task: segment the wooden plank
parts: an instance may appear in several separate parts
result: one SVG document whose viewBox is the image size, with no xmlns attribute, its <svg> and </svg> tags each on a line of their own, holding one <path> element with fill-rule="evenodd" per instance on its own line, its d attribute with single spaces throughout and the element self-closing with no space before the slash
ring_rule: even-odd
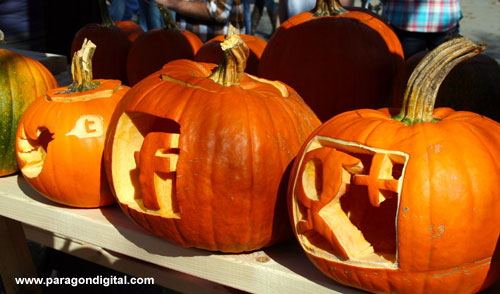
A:
<svg viewBox="0 0 500 294">
<path fill-rule="evenodd" d="M 35 284 L 16 284 L 15 278 L 36 278 L 37 276 L 34 264 L 29 250 L 21 223 L 17 221 L 4 217 L 0 216 L 0 273 L 2 277 L 3 284 L 8 294 L 9 293 L 42 293 L 40 286 Z"/>
<path fill-rule="evenodd" d="M 66 56 L 57 54 L 40 52 L 34 51 L 15 48 L 10 48 L 6 46 L 0 46 L 0 48 L 6 49 L 23 55 L 34 59 L 38 61 L 44 65 L 53 75 L 63 72 L 67 71 L 68 68 L 67 65 L 68 64 Z"/>
<path fill-rule="evenodd" d="M 42 229 L 25 224 L 23 227 L 27 239 L 46 246 L 106 267 L 137 277 L 146 278 L 154 278 L 155 284 L 183 293 L 197 293 L 216 294 L 233 293 L 227 287 L 189 275 L 148 263 L 136 259 L 122 254 L 73 239 L 69 239 L 64 236 L 58 235 Z"/>
<path fill-rule="evenodd" d="M 326 277 L 313 266 L 302 251 L 298 243 L 294 240 L 255 252 L 242 254 L 224 254 L 177 246 L 157 237 L 147 234 L 129 220 L 117 206 L 95 209 L 80 209 L 64 207 L 51 202 L 32 189 L 22 176 L 0 177 L 0 214 L 46 230 L 69 239 L 103 248 L 153 264 L 241 290 L 256 293 L 361 293 L 361 291 L 345 287 Z"/>
</svg>

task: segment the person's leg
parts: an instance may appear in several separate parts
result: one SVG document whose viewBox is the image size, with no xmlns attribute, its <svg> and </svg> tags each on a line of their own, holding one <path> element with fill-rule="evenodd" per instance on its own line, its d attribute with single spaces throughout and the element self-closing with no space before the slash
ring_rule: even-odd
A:
<svg viewBox="0 0 500 294">
<path fill-rule="evenodd" d="M 266 9 L 269 16 L 272 27 L 272 30 L 271 35 L 273 34 L 276 28 L 277 20 L 277 15 L 278 13 L 276 3 L 275 4 L 274 0 L 265 0 Z"/>
<path fill-rule="evenodd" d="M 244 13 L 245 32 L 245 34 L 251 34 L 251 28 L 252 30 L 251 23 L 252 23 L 251 18 L 251 13 L 250 0 L 242 0 L 243 7 Z"/>
<path fill-rule="evenodd" d="M 126 9 L 126 0 L 113 0 L 109 6 L 108 9 L 109 13 L 111 17 L 114 21 L 120 21 L 124 20 L 124 16 Z"/>
<path fill-rule="evenodd" d="M 252 21 L 251 27 L 252 25 L 251 34 L 254 35 L 255 35 L 258 24 L 262 15 L 262 12 L 264 4 L 264 0 L 256 0 L 255 3 L 252 13 L 251 18 L 251 23 Z"/>
<path fill-rule="evenodd" d="M 143 20 L 139 22 L 143 28 L 144 32 L 152 29 L 160 28 L 164 28 L 164 22 L 161 14 L 157 6 L 152 2 L 140 0 L 139 3 L 140 13 L 140 17 Z"/>
<path fill-rule="evenodd" d="M 409 58 L 413 55 L 419 52 L 427 49 L 427 33 L 412 32 L 408 31 L 401 30 L 395 27 L 392 28 L 400 40 L 404 53 L 405 59 Z"/>
</svg>

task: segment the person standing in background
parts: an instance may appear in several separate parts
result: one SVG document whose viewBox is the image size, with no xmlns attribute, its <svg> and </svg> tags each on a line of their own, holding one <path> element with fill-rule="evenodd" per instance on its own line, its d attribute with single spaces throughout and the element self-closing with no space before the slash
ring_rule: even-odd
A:
<svg viewBox="0 0 500 294">
<path fill-rule="evenodd" d="M 254 35 L 256 34 L 256 29 L 259 23 L 262 16 L 263 10 L 265 5 L 272 26 L 271 35 L 273 34 L 276 28 L 277 24 L 277 19 L 278 9 L 276 4 L 274 0 L 255 0 L 255 5 L 252 12 L 251 19 L 251 34 Z"/>
<path fill-rule="evenodd" d="M 459 22 L 462 17 L 460 5 L 458 0 L 423 0 L 419 1 L 397 0 L 386 0 L 384 6 L 383 15 L 392 27 L 400 40 L 403 47 L 404 54 L 406 59 L 419 52 L 425 50 L 431 50 L 443 43 L 450 37 L 459 33 Z"/>
<path fill-rule="evenodd" d="M 156 2 L 177 13 L 177 21 L 180 28 L 188 30 L 198 35 L 203 43 L 218 35 L 226 34 L 229 22 L 238 30 L 243 31 L 244 23 L 244 17 L 243 6 L 241 0 L 156 0 Z"/>
</svg>

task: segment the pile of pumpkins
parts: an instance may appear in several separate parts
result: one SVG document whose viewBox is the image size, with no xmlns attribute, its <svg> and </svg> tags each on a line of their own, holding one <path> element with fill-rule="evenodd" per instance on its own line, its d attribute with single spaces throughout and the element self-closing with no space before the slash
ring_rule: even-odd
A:
<svg viewBox="0 0 500 294">
<path fill-rule="evenodd" d="M 500 237 L 500 123 L 492 110 L 500 93 L 499 64 L 481 54 L 485 47 L 460 36 L 447 42 L 415 61 L 405 63 L 401 45 L 391 29 L 377 16 L 359 8 L 348 12 L 337 0 L 318 0 L 315 10 L 295 16 L 280 26 L 269 42 L 233 31 L 202 44 L 197 37 L 167 21 L 167 28 L 138 34 L 128 39 L 123 25 L 116 26 L 107 15 L 103 24 L 81 29 L 73 41 L 72 85 L 60 88 L 51 74 L 38 62 L 6 50 L 0 49 L 0 91 L 2 102 L 0 176 L 14 173 L 18 167 L 28 183 L 48 199 L 70 206 L 92 208 L 118 203 L 130 219 L 146 231 L 181 246 L 236 253 L 261 249 L 295 236 L 312 263 L 327 276 L 340 283 L 372 292 L 471 293 L 485 289 L 500 279 L 497 245 Z M 121 43 L 127 52 L 117 53 Z"/>
</svg>

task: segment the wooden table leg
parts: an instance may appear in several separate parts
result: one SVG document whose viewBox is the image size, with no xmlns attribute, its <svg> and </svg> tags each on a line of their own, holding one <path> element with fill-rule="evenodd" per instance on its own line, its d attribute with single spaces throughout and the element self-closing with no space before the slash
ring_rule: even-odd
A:
<svg viewBox="0 0 500 294">
<path fill-rule="evenodd" d="M 37 276 L 35 267 L 32 259 L 21 223 L 17 221 L 1 216 L 0 217 L 0 275 L 1 275 L 4 287 L 7 293 L 42 293 L 41 286 L 36 284 L 16 284 L 15 278 L 36 278 Z"/>
</svg>

